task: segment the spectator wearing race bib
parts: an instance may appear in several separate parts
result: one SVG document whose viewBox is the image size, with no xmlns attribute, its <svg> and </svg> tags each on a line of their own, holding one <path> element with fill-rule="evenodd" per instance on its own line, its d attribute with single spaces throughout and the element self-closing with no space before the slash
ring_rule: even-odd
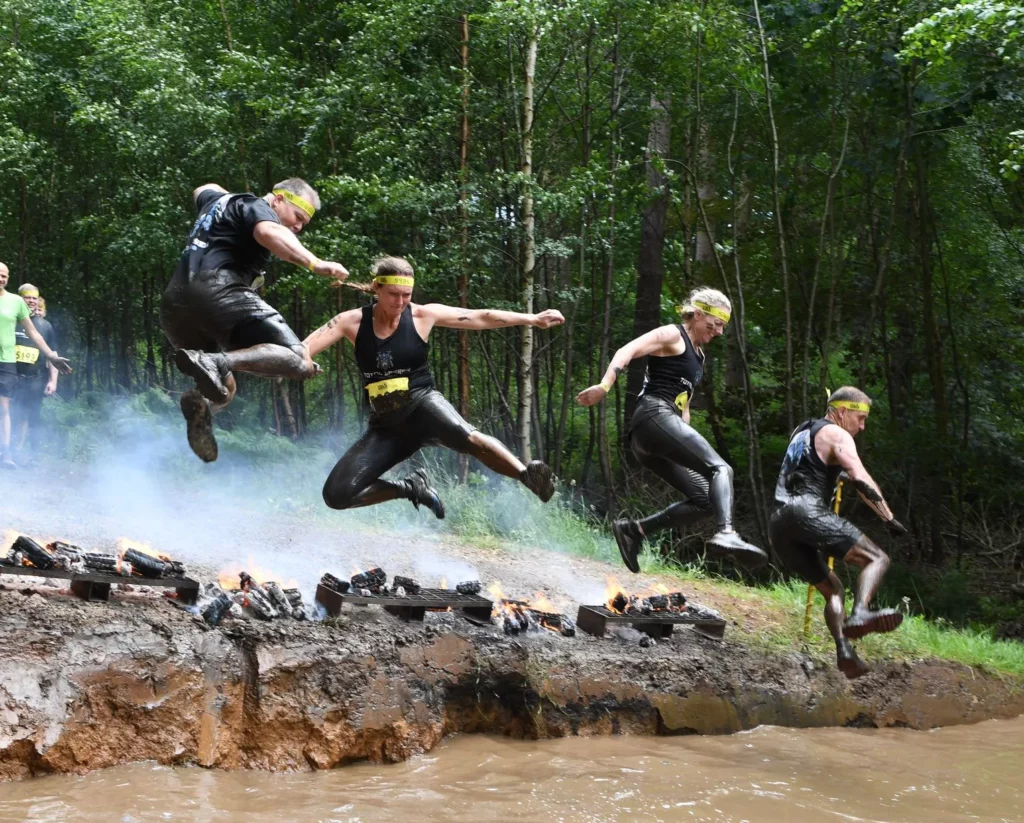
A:
<svg viewBox="0 0 1024 823">
<path fill-rule="evenodd" d="M 48 363 L 52 364 L 59 372 L 67 374 L 71 372 L 70 363 L 53 351 L 36 329 L 30 318 L 30 310 L 22 297 L 6 292 L 9 276 L 9 268 L 0 261 L 0 468 L 12 469 L 17 467 L 12 458 L 10 449 L 11 435 L 10 400 L 16 389 L 18 379 L 15 329 L 20 325 Z"/>
<path fill-rule="evenodd" d="M 24 466 L 29 460 L 23 455 L 27 442 L 31 439 L 33 447 L 37 447 L 40 422 L 40 415 L 43 398 L 56 394 L 59 373 L 53 365 L 47 362 L 23 328 L 19 327 L 15 330 L 17 371 L 19 376 L 12 404 L 12 438 L 18 458 L 17 462 Z M 24 283 L 18 288 L 18 293 L 28 306 L 33 324 L 51 349 L 55 351 L 59 349 L 53 327 L 40 313 L 41 296 L 37 287 L 29 283 Z"/>
</svg>

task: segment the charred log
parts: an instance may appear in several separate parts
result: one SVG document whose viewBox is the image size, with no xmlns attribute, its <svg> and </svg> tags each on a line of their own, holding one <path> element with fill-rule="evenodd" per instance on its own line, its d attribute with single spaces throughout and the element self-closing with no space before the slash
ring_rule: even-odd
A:
<svg viewBox="0 0 1024 823">
<path fill-rule="evenodd" d="M 320 579 L 320 583 L 330 589 L 341 594 L 347 593 L 351 587 L 349 582 L 337 578 L 329 573 L 324 573 Z"/>
<path fill-rule="evenodd" d="M 352 588 L 361 589 L 367 589 L 374 593 L 379 593 L 386 585 L 386 574 L 380 567 L 375 567 L 357 574 L 351 577 L 351 584 Z"/>
<path fill-rule="evenodd" d="M 402 576 L 395 576 L 392 581 L 392 588 L 397 591 L 399 587 L 403 588 L 406 594 L 419 594 L 421 590 L 420 584 L 416 581 L 410 578 Z"/>
<path fill-rule="evenodd" d="M 482 587 L 481 583 L 477 579 L 472 581 L 465 581 L 456 585 L 456 591 L 461 594 L 472 595 L 477 594 L 481 591 Z"/>
<path fill-rule="evenodd" d="M 30 565 L 43 570 L 54 569 L 57 565 L 56 558 L 49 552 L 29 537 L 22 535 L 15 540 L 11 548 L 11 553 L 20 552 L 23 558 L 23 564 L 26 560 Z"/>
</svg>

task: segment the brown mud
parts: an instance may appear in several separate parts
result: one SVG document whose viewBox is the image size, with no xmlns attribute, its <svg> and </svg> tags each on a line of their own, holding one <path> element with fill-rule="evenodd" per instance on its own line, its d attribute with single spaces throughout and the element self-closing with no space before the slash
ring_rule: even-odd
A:
<svg viewBox="0 0 1024 823">
<path fill-rule="evenodd" d="M 872 673 L 850 684 L 836 669 L 797 653 L 771 656 L 730 639 L 715 641 L 683 628 L 651 648 L 640 648 L 634 634 L 601 639 L 540 634 L 508 638 L 495 627 L 474 625 L 454 613 L 428 613 L 425 623 L 404 623 L 375 608 L 356 609 L 326 623 L 236 622 L 217 629 L 151 595 L 118 592 L 109 603 L 83 603 L 53 587 L 13 588 L 9 582 L 0 594 L 0 780 L 52 773 L 75 773 L 142 760 L 233 769 L 301 770 L 330 768 L 353 761 L 396 762 L 432 748 L 448 733 L 481 732 L 531 739 L 618 734 L 724 734 L 765 724 L 788 726 L 902 726 L 920 729 L 1015 716 L 1024 712 L 1024 695 L 1014 683 L 942 661 L 877 665 Z"/>
</svg>

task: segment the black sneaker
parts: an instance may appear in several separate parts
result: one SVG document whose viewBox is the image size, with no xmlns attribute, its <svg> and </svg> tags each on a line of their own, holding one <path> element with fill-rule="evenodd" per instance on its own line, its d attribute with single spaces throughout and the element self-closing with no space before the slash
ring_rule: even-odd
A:
<svg viewBox="0 0 1024 823">
<path fill-rule="evenodd" d="M 870 667 L 860 659 L 851 643 L 845 637 L 841 640 L 837 650 L 837 666 L 850 681 L 870 672 Z"/>
<path fill-rule="evenodd" d="M 212 354 L 196 350 L 179 349 L 175 351 L 175 363 L 181 372 L 195 380 L 197 387 L 204 397 L 215 403 L 223 403 L 228 400 L 229 393 L 224 383 L 224 377 L 229 373 L 226 365 L 226 361 L 223 354 Z"/>
<path fill-rule="evenodd" d="M 719 531 L 709 541 L 709 553 L 717 557 L 725 557 L 745 568 L 754 569 L 764 565 L 768 560 L 767 554 L 761 549 L 745 541 L 734 531 Z"/>
<path fill-rule="evenodd" d="M 613 521 L 611 528 L 624 563 L 631 572 L 640 573 L 638 558 L 643 542 L 643 537 L 635 521 L 624 519 Z"/>
<path fill-rule="evenodd" d="M 865 610 L 855 611 L 845 620 L 843 633 L 846 638 L 857 639 L 871 633 L 885 633 L 893 631 L 900 626 L 903 620 L 903 614 L 893 609 L 884 609 L 876 611 Z"/>
<path fill-rule="evenodd" d="M 533 460 L 526 467 L 521 476 L 522 483 L 543 502 L 548 502 L 554 494 L 554 482 L 551 470 L 546 464 L 538 460 Z"/>
<path fill-rule="evenodd" d="M 182 394 L 180 401 L 180 407 L 187 424 L 187 436 L 188 442 L 193 452 L 205 462 L 212 462 L 216 460 L 218 455 L 218 447 L 213 430 L 213 421 L 209 401 L 196 389 L 192 389 Z"/>
<path fill-rule="evenodd" d="M 409 498 L 417 509 L 423 504 L 434 514 L 437 519 L 445 519 L 445 513 L 444 506 L 436 490 L 431 487 L 427 476 L 424 470 L 418 469 L 410 476 L 403 480 L 409 491 Z"/>
</svg>

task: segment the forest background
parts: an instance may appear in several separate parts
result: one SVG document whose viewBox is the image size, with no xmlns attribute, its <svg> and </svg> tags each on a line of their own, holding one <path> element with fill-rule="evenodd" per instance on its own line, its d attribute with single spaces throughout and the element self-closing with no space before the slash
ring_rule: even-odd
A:
<svg viewBox="0 0 1024 823">
<path fill-rule="evenodd" d="M 278 180 L 298 174 L 317 187 L 325 204 L 301 239 L 319 256 L 344 263 L 359 281 L 380 253 L 405 255 L 417 267 L 416 301 L 565 313 L 566 325 L 550 331 L 434 332 L 431 363 L 439 387 L 469 419 L 523 454 L 547 460 L 594 517 L 655 508 L 673 499 L 670 490 L 638 469 L 623 439 L 644 369 L 637 361 L 598 408 L 578 408 L 573 395 L 598 380 L 616 347 L 675 316 L 674 307 L 698 284 L 723 289 L 735 304 L 729 332 L 710 347 L 706 380 L 695 402 L 695 424 L 736 469 L 739 515 L 747 537 L 764 544 L 772 487 L 792 427 L 823 411 L 826 389 L 853 382 L 876 399 L 861 451 L 912 539 L 888 546 L 902 566 L 991 593 L 1020 585 L 1024 449 L 1021 312 L 1024 301 L 1024 38 L 1024 11 L 1010 3 L 972 2 L 948 8 L 929 0 L 763 3 L 734 0 L 346 0 L 0 0 L 0 254 L 13 280 L 40 286 L 76 372 L 61 382 L 62 398 L 88 404 L 105 395 L 182 391 L 157 319 L 159 300 L 195 215 L 190 191 L 205 182 L 263 194 Z M 339 346 L 321 357 L 324 375 L 306 383 L 244 381 L 239 403 L 218 421 L 226 428 L 349 442 L 365 421 L 352 349 Z M 336 312 L 366 299 L 277 261 L 270 266 L 265 294 L 302 338 Z M 698 532 L 667 537 L 661 551 L 684 561 L 703 545 Z M 449 469 L 465 479 L 467 467 L 453 457 Z"/>
</svg>

